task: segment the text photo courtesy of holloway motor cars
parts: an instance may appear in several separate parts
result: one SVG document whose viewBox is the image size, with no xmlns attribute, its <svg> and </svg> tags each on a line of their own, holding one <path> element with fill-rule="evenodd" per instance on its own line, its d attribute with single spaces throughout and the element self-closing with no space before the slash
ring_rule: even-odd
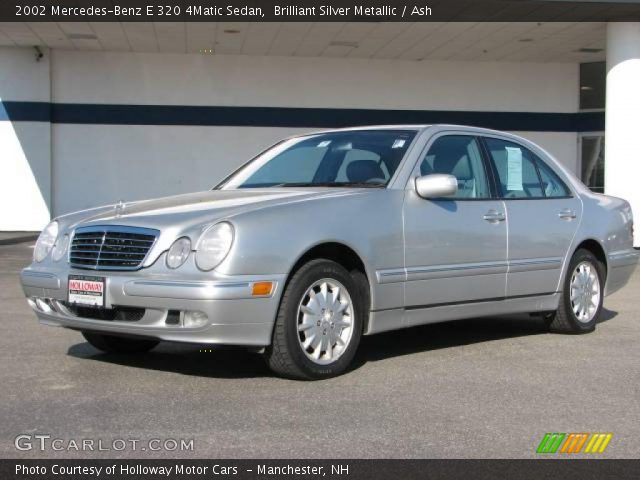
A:
<svg viewBox="0 0 640 480">
<path fill-rule="evenodd" d="M 407 1 L 207 1 L 18 0 L 0 5 L 0 269 L 1 372 L 0 477 L 20 479 L 105 478 L 424 478 L 426 471 L 435 478 L 637 478 L 640 473 L 640 271 L 640 189 L 640 2 L 549 0 Z"/>
</svg>

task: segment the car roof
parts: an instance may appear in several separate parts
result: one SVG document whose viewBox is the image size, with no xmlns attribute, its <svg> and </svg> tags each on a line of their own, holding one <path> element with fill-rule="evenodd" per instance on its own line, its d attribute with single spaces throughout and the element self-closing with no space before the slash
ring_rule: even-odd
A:
<svg viewBox="0 0 640 480">
<path fill-rule="evenodd" d="M 300 137 L 317 134 L 326 133 L 355 131 L 396 130 L 407 130 L 422 131 L 427 129 L 446 130 L 450 129 L 467 131 L 481 134 L 508 135 L 515 138 L 516 136 L 511 135 L 506 132 L 468 125 L 446 124 L 390 124 L 388 125 L 370 125 L 354 126 L 342 128 L 325 129 L 308 132 L 292 136 L 291 138 Z"/>
<path fill-rule="evenodd" d="M 356 131 L 371 130 L 412 130 L 419 131 L 432 126 L 430 125 L 402 124 L 390 124 L 388 125 L 367 125 L 338 128 L 328 128 L 304 133 L 294 136 L 303 136 L 324 133 Z"/>
</svg>

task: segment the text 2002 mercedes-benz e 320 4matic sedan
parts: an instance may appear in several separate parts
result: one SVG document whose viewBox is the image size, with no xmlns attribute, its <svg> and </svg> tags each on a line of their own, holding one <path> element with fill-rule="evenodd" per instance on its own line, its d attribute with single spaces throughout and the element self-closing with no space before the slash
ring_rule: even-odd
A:
<svg viewBox="0 0 640 480">
<path fill-rule="evenodd" d="M 625 285 L 637 263 L 631 209 L 625 200 L 592 193 L 537 145 L 513 135 L 476 128 L 440 125 L 355 128 L 297 136 L 278 143 L 236 171 L 211 191 L 97 208 L 59 217 L 45 228 L 36 244 L 33 263 L 20 274 L 27 300 L 43 323 L 80 330 L 90 344 L 103 351 L 144 352 L 163 341 L 263 347 L 267 364 L 280 375 L 303 379 L 318 379 L 342 373 L 352 361 L 362 335 L 428 323 L 498 314 L 540 311 L 553 331 L 575 333 L 594 330 L 606 295 Z"/>
</svg>

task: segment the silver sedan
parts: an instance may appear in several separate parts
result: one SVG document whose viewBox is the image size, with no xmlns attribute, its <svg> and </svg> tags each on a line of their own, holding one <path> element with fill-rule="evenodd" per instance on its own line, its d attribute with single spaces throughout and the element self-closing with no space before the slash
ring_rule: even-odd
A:
<svg viewBox="0 0 640 480">
<path fill-rule="evenodd" d="M 633 223 L 630 205 L 622 199 L 592 193 L 539 146 L 513 135 L 471 127 L 437 125 L 356 128 L 315 133 L 286 139 L 258 155 L 210 191 L 102 207 L 61 216 L 45 227 L 36 245 L 33 262 L 20 276 L 29 303 L 42 323 L 79 330 L 91 345 L 103 351 L 144 352 L 163 341 L 246 346 L 263 351 L 268 365 L 281 376 L 316 380 L 339 374 L 349 368 L 362 336 L 428 323 L 499 314 L 532 313 L 542 316 L 553 332 L 586 333 L 595 329 L 605 296 L 624 286 L 637 264 L 638 253 L 633 247 Z"/>
</svg>

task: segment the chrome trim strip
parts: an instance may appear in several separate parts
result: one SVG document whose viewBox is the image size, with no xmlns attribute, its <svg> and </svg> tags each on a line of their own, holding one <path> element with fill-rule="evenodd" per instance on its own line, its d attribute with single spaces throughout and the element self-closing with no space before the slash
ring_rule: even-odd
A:
<svg viewBox="0 0 640 480">
<path fill-rule="evenodd" d="M 256 296 L 252 295 L 252 281 L 242 282 L 188 281 L 183 282 L 158 280 L 135 280 L 126 282 L 123 286 L 124 295 L 140 297 L 171 298 L 195 300 L 253 299 L 274 296 L 278 283 L 274 280 L 259 280 L 262 281 L 270 281 L 275 285 L 270 295 Z"/>
<path fill-rule="evenodd" d="M 553 257 L 549 258 L 530 259 L 514 260 L 510 260 L 509 263 L 510 265 L 531 264 L 535 264 L 556 263 L 560 263 L 563 259 L 560 257 Z"/>
<path fill-rule="evenodd" d="M 157 235 L 161 232 L 159 230 L 143 227 L 128 226 L 122 225 L 100 224 L 95 225 L 90 225 L 77 227 L 74 231 L 80 233 L 102 232 L 107 229 L 109 232 L 138 234 Z"/>
<path fill-rule="evenodd" d="M 640 255 L 640 251 L 633 249 L 629 249 L 627 250 L 621 250 L 610 252 L 608 256 L 610 258 L 624 257 L 631 256 L 638 256 Z"/>
<path fill-rule="evenodd" d="M 54 274 L 47 272 L 36 271 L 30 270 L 23 270 L 22 274 L 25 276 L 33 277 L 50 278 L 56 278 L 58 277 Z"/>
<path fill-rule="evenodd" d="M 537 258 L 513 260 L 509 261 L 509 268 L 508 273 L 516 273 L 530 271 L 549 270 L 561 268 L 563 259 L 560 257 L 550 257 L 546 258 Z"/>
<path fill-rule="evenodd" d="M 470 276 L 494 274 L 507 273 L 508 263 L 505 261 L 499 261 L 497 262 L 484 262 L 448 265 L 438 265 L 427 267 L 423 266 L 419 266 L 406 269 L 407 273 L 407 281 L 417 281 L 465 276 Z"/>
<path fill-rule="evenodd" d="M 408 274 L 417 273 L 450 271 L 467 270 L 486 268 L 506 267 L 509 263 L 505 262 L 482 262 L 484 263 L 471 264 L 449 265 L 439 265 L 431 267 L 414 267 L 406 269 Z"/>
<path fill-rule="evenodd" d="M 622 266 L 633 265 L 637 264 L 640 257 L 640 251 L 633 249 L 628 250 L 621 250 L 612 252 L 608 254 L 608 258 L 610 266 L 614 268 Z"/>
<path fill-rule="evenodd" d="M 411 267 L 406 269 L 395 268 L 376 271 L 376 277 L 379 284 L 395 283 L 405 281 L 415 281 L 464 276 L 522 272 L 526 271 L 556 269 L 561 267 L 563 258 L 559 257 L 521 259 L 508 261 L 488 262 Z"/>
<path fill-rule="evenodd" d="M 51 273 L 31 270 L 25 270 L 27 269 L 21 271 L 21 279 L 24 286 L 49 289 L 60 289 L 60 279 L 56 275 Z"/>
<path fill-rule="evenodd" d="M 204 282 L 195 282 L 159 281 L 133 281 L 136 285 L 157 286 L 161 286 L 185 288 L 208 288 L 212 286 L 218 288 L 223 288 L 246 287 L 250 285 L 249 282 L 235 283 L 226 283 Z"/>
<path fill-rule="evenodd" d="M 402 282 L 406 281 L 406 272 L 404 268 L 396 268 L 392 269 L 388 269 L 380 270 L 376 271 L 376 278 L 378 283 L 381 284 L 395 283 Z"/>
</svg>

